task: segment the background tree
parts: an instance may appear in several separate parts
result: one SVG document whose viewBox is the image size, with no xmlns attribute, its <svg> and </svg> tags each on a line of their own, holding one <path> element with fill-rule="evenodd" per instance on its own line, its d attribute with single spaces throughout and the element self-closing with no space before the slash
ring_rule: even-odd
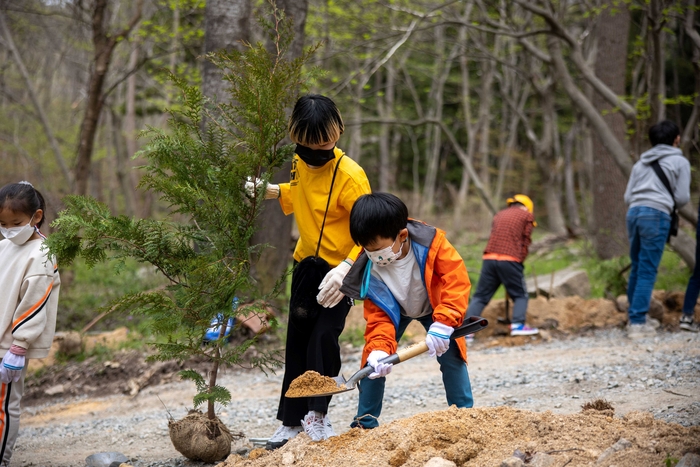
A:
<svg viewBox="0 0 700 467">
<path fill-rule="evenodd" d="M 264 184 L 256 196 L 248 197 L 243 187 L 248 176 L 256 177 L 263 167 L 270 169 L 262 180 L 266 183 L 273 171 L 292 156 L 293 147 L 278 145 L 286 133 L 286 110 L 297 98 L 300 89 L 309 77 L 302 72 L 302 67 L 314 50 L 310 49 L 294 61 L 284 58 L 292 38 L 291 27 L 273 7 L 275 21 L 269 25 L 276 53 L 270 54 L 262 42 L 246 46 L 243 51 L 231 50 L 209 54 L 208 58 L 220 69 L 227 84 L 228 102 L 217 103 L 213 110 L 197 86 L 191 86 L 183 78 L 171 77 L 183 95 L 177 110 L 171 110 L 168 131 L 152 128 L 146 134 L 151 141 L 143 152 L 147 162 L 142 184 L 160 195 L 172 208 L 172 214 L 188 220 L 182 224 L 172 217 L 162 220 L 130 218 L 112 215 L 106 206 L 89 197 L 71 196 L 66 199 L 67 208 L 55 223 L 58 229 L 47 241 L 51 252 L 68 264 L 80 257 L 90 265 L 110 259 L 118 263 L 130 258 L 154 266 L 169 282 L 168 288 L 124 295 L 110 305 L 112 311 L 127 311 L 152 317 L 154 334 L 166 336 L 166 341 L 153 343 L 156 352 L 151 359 L 185 361 L 197 356 L 210 363 L 210 368 L 204 375 L 193 369 L 183 370 L 180 375 L 195 382 L 198 391 L 194 398 L 195 407 L 207 403 L 207 413 L 198 417 L 192 414 L 178 422 L 170 421 L 170 434 L 175 447 L 188 458 L 213 462 L 230 454 L 231 434 L 215 415 L 215 403 L 229 403 L 231 396 L 227 389 L 216 384 L 219 367 L 244 363 L 243 353 L 255 342 L 255 336 L 238 345 L 227 345 L 226 324 L 230 319 L 253 312 L 265 314 L 265 309 L 255 299 L 269 300 L 278 290 L 262 295 L 250 275 L 251 256 L 265 245 L 249 245 L 264 201 Z M 275 351 L 264 352 L 249 360 L 252 366 L 265 370 L 279 365 Z M 218 339 L 203 346 L 203 336 L 212 323 L 217 323 L 220 330 Z M 253 302 L 243 308 L 236 304 Z"/>
</svg>

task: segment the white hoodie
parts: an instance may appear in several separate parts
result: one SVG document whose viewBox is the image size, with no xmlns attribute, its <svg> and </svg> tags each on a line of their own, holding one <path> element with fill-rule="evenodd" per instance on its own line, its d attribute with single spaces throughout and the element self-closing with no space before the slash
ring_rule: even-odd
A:
<svg viewBox="0 0 700 467">
<path fill-rule="evenodd" d="M 672 213 L 674 201 L 678 208 L 686 204 L 690 199 L 690 163 L 683 155 L 681 149 L 663 144 L 658 144 L 642 154 L 639 161 L 634 164 L 627 186 L 624 198 L 628 207 L 643 206 L 653 208 L 668 214 Z M 661 180 L 655 172 L 650 163 L 657 160 L 666 176 L 674 193 L 673 199 Z"/>
<path fill-rule="evenodd" d="M 13 344 L 27 349 L 26 358 L 43 358 L 47 356 L 53 340 L 55 330 L 60 280 L 56 262 L 49 259 L 43 247 L 43 239 L 30 240 L 21 245 L 17 245 L 3 238 L 0 243 L 0 357 L 4 355 Z"/>
</svg>

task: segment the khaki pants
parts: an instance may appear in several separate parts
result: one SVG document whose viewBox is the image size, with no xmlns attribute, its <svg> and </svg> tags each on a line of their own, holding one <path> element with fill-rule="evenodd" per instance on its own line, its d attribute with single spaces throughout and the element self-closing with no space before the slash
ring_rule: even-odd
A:
<svg viewBox="0 0 700 467">
<path fill-rule="evenodd" d="M 20 403 L 24 390 L 24 381 L 27 370 L 27 360 L 21 378 L 16 382 L 12 382 L 8 384 L 0 384 L 0 467 L 9 467 L 10 461 L 18 434 L 19 429 L 20 407 Z"/>
</svg>

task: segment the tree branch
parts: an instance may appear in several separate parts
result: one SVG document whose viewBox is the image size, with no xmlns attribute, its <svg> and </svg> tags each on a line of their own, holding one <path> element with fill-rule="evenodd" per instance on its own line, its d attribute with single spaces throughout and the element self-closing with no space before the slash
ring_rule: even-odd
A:
<svg viewBox="0 0 700 467">
<path fill-rule="evenodd" d="M 625 177 L 629 177 L 633 165 L 628 153 L 616 137 L 599 112 L 585 95 L 574 82 L 566 67 L 560 48 L 559 40 L 551 36 L 548 40 L 548 45 L 558 82 L 562 85 L 572 101 L 579 109 L 595 130 L 603 146 L 608 150 Z"/>
<path fill-rule="evenodd" d="M 39 100 L 26 68 L 22 59 L 20 53 L 15 44 L 10 30 L 7 25 L 5 19 L 5 13 L 0 9 L 0 28 L 2 32 L 0 39 L 4 45 L 10 50 L 17 65 L 27 88 L 30 98 L 38 116 L 55 157 L 67 184 L 70 188 L 72 182 L 72 178 L 69 170 L 63 157 L 58 143 L 50 126 L 45 112 Z"/>
<path fill-rule="evenodd" d="M 457 140 L 453 133 L 442 120 L 433 118 L 424 118 L 416 120 L 386 119 L 384 118 L 370 118 L 364 119 L 360 122 L 350 122 L 345 125 L 353 125 L 369 123 L 391 124 L 413 126 L 420 126 L 426 124 L 434 124 L 440 127 L 442 131 L 447 137 L 456 153 L 466 170 L 483 202 L 493 215 L 497 212 L 495 205 L 486 191 L 481 180 L 475 170 L 470 159 Z"/>
</svg>

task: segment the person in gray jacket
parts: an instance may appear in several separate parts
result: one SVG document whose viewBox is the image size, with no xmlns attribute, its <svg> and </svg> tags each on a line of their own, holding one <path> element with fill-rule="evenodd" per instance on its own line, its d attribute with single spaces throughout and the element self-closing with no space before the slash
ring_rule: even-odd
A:
<svg viewBox="0 0 700 467">
<path fill-rule="evenodd" d="M 657 271 L 671 227 L 671 215 L 675 208 L 680 208 L 690 200 L 690 165 L 679 147 L 680 141 L 680 131 L 677 125 L 666 119 L 654 125 L 649 130 L 649 140 L 653 147 L 642 154 L 639 161 L 633 166 L 624 197 L 628 208 L 626 219 L 630 248 L 631 269 L 628 281 L 627 295 L 629 303 L 628 314 L 628 337 L 635 338 L 654 336 L 658 323 L 649 322 L 647 318 L 653 287 L 656 279 Z M 668 182 L 670 191 L 654 170 L 655 163 L 660 167 Z"/>
</svg>

